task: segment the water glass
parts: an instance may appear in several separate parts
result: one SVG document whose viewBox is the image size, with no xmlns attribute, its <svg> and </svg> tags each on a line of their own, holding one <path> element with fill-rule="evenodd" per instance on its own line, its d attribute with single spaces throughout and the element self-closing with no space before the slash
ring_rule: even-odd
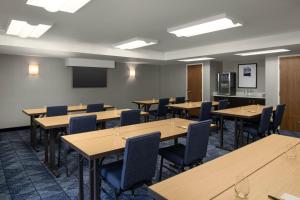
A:
<svg viewBox="0 0 300 200">
<path fill-rule="evenodd" d="M 248 179 L 248 177 L 238 176 L 237 175 L 235 184 L 234 186 L 235 192 L 238 197 L 242 199 L 246 199 L 250 191 L 249 177 Z"/>
</svg>

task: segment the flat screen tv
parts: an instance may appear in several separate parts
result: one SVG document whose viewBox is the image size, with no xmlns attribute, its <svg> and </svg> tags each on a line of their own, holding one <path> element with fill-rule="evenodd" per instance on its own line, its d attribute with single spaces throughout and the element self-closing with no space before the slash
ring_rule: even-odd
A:
<svg viewBox="0 0 300 200">
<path fill-rule="evenodd" d="M 73 88 L 96 88 L 107 87 L 107 69 L 105 68 L 82 67 L 72 67 L 73 71 Z"/>
</svg>

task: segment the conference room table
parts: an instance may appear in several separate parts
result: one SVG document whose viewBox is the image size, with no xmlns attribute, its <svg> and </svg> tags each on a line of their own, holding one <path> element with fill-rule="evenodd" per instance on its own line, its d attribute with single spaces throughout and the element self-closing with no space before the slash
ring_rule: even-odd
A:
<svg viewBox="0 0 300 200">
<path fill-rule="evenodd" d="M 195 102 L 191 102 L 192 101 L 183 103 L 175 104 L 177 103 L 167 105 L 167 107 L 171 109 L 172 111 L 173 118 L 175 115 L 175 110 L 180 110 L 184 111 L 186 117 L 188 117 L 189 111 L 194 109 L 198 109 L 201 108 L 202 103 L 201 101 Z M 219 104 L 220 103 L 216 101 L 212 101 L 212 105 L 215 109 Z"/>
<path fill-rule="evenodd" d="M 242 133 L 243 131 L 243 121 L 245 120 L 249 120 L 257 118 L 259 118 L 262 113 L 263 108 L 267 107 L 263 105 L 247 105 L 249 106 L 244 106 L 226 109 L 213 111 L 211 113 L 220 117 L 220 144 L 219 148 L 231 151 L 233 149 L 225 148 L 224 145 L 224 128 L 223 126 L 225 117 L 229 117 L 233 119 L 234 119 L 235 124 L 234 143 L 234 149 L 238 148 L 239 139 L 238 136 L 238 126 L 240 123 L 240 127 Z"/>
<path fill-rule="evenodd" d="M 46 107 L 42 108 L 34 108 L 26 109 L 22 110 L 22 112 L 30 117 L 30 141 L 32 148 L 36 151 L 38 151 L 37 146 L 36 129 L 36 125 L 34 122 L 34 120 L 35 118 L 44 116 L 46 113 Z M 87 107 L 87 105 L 79 104 L 81 105 L 72 105 L 68 106 L 68 112 L 75 112 L 86 111 Z M 109 105 L 104 105 L 104 109 L 106 110 L 109 109 L 114 108 L 113 106 Z"/>
<path fill-rule="evenodd" d="M 44 143 L 45 149 L 44 162 L 46 165 L 55 176 L 58 176 L 57 167 L 55 163 L 55 147 L 56 147 L 55 143 L 57 136 L 58 132 L 57 129 L 61 129 L 66 128 L 69 124 L 70 118 L 72 117 L 92 115 L 96 115 L 97 117 L 97 123 L 104 123 L 110 120 L 114 120 L 119 119 L 122 111 L 131 110 L 129 109 L 117 109 L 113 110 L 99 112 L 89 113 L 81 113 L 77 114 L 73 113 L 66 115 L 51 117 L 36 118 L 34 119 L 35 123 L 41 127 L 44 131 Z M 141 112 L 141 116 L 148 116 L 148 112 Z"/>
<path fill-rule="evenodd" d="M 85 195 L 83 189 L 83 158 L 86 158 L 89 162 L 89 176 L 90 200 L 98 200 L 100 196 L 100 185 L 99 171 L 104 158 L 112 154 L 116 154 L 122 152 L 125 147 L 126 139 L 132 137 L 154 132 L 159 131 L 161 132 L 161 140 L 163 141 L 177 138 L 186 135 L 187 131 L 188 125 L 196 122 L 191 120 L 176 118 L 169 119 L 156 121 L 127 126 L 107 129 L 84 133 L 62 136 L 62 141 L 63 141 L 79 153 L 78 162 L 79 168 L 79 194 L 78 199 L 83 200 Z M 213 128 L 216 125 L 212 125 Z"/>
<path fill-rule="evenodd" d="M 270 200 L 267 195 L 271 195 L 279 198 L 284 193 L 288 193 L 300 197 L 300 157 L 300 139 L 296 138 L 273 134 L 272 135 L 236 150 L 223 156 L 208 162 L 153 185 L 149 188 L 151 196 L 157 200 L 206 200 L 236 200 L 240 199 L 235 193 L 234 185 L 239 181 L 247 179 L 249 182 L 249 194 L 246 200 Z M 296 152 L 296 157 L 287 156 L 292 151 Z"/>
<path fill-rule="evenodd" d="M 157 105 L 159 104 L 159 100 L 157 99 L 154 99 L 150 100 L 140 100 L 134 101 L 131 103 L 137 104 L 139 110 L 140 109 L 144 109 L 145 112 L 149 112 L 151 106 L 153 105 Z M 171 97 L 169 101 L 171 103 L 175 103 L 176 101 L 176 99 L 172 97 Z"/>
</svg>

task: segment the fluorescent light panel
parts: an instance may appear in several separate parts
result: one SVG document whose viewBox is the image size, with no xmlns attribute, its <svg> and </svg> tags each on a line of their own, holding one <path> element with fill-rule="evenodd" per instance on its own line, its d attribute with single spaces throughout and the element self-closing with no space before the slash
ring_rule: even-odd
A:
<svg viewBox="0 0 300 200">
<path fill-rule="evenodd" d="M 31 25 L 26 22 L 27 21 L 12 20 L 11 21 L 6 33 L 9 35 L 19 36 L 19 37 L 23 38 L 27 38 L 29 37 L 34 38 L 38 38 L 40 37 L 47 31 L 51 28 L 51 25 L 37 24 L 39 25 Z"/>
<path fill-rule="evenodd" d="M 213 17 L 195 22 L 194 22 L 184 25 L 177 27 L 167 29 L 169 33 L 174 34 L 178 37 L 189 37 L 207 33 L 223 30 L 236 27 L 242 26 L 242 24 L 240 23 L 236 23 L 231 19 L 229 18 L 224 14 Z"/>
<path fill-rule="evenodd" d="M 61 11 L 63 12 L 74 13 L 77 11 L 89 2 L 91 0 L 27 0 L 27 2 L 26 4 L 33 6 L 41 7 L 45 9 L 50 12 L 56 12 Z"/>
<path fill-rule="evenodd" d="M 285 49 L 274 49 L 272 50 L 266 50 L 260 51 L 248 52 L 236 54 L 234 55 L 243 56 L 248 56 L 257 55 L 266 54 L 279 53 L 284 52 L 288 52 L 291 50 Z"/>
<path fill-rule="evenodd" d="M 155 40 L 143 39 L 139 38 L 135 38 L 133 39 L 118 43 L 114 45 L 112 45 L 116 48 L 122 49 L 125 50 L 129 50 L 143 47 L 153 45 L 158 43 L 159 42 Z"/>
<path fill-rule="evenodd" d="M 201 61 L 212 60 L 216 58 L 205 57 L 201 57 L 199 58 L 193 58 L 187 59 L 177 60 L 179 61 L 186 62 Z"/>
</svg>

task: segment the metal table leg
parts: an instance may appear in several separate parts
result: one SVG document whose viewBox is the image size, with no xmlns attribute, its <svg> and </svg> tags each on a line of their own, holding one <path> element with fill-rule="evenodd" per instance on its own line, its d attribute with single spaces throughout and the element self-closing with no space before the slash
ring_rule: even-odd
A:
<svg viewBox="0 0 300 200">
<path fill-rule="evenodd" d="M 31 145 L 33 149 L 33 150 L 38 152 L 39 151 L 37 147 L 37 143 L 36 132 L 36 125 L 34 121 L 35 116 L 34 118 L 33 114 L 31 117 L 30 115 L 30 131 L 31 131 L 30 135 Z"/>
<path fill-rule="evenodd" d="M 100 163 L 100 159 L 96 159 L 94 162 L 94 195 L 93 193 L 94 197 L 95 200 L 99 200 L 100 198 L 100 192 L 101 188 L 100 181 L 100 167 L 102 164 L 103 158 Z"/>
<path fill-rule="evenodd" d="M 48 132 L 50 131 L 46 130 L 44 132 L 44 149 L 45 147 L 44 154 L 44 162 L 47 167 L 49 165 L 48 161 L 49 163 L 49 151 L 48 153 L 49 147 L 49 139 L 48 141 L 49 134 Z"/>
<path fill-rule="evenodd" d="M 49 161 L 49 167 L 52 173 L 57 177 L 58 175 L 57 168 L 55 162 L 55 148 L 56 144 L 57 132 L 56 130 L 51 130 L 50 134 L 49 149 L 49 154 L 50 152 L 49 158 L 50 156 Z"/>
<path fill-rule="evenodd" d="M 94 160 L 89 160 L 89 186 L 90 200 L 94 200 L 94 170 L 95 172 L 94 167 Z"/>
<path fill-rule="evenodd" d="M 238 120 L 239 119 L 235 118 L 235 139 L 234 137 L 235 143 L 235 149 L 239 148 L 238 147 Z"/>
<path fill-rule="evenodd" d="M 79 182 L 79 187 L 78 200 L 84 200 L 84 187 L 83 183 L 84 185 L 83 176 L 83 158 L 79 153 L 78 155 L 78 166 Z"/>
<path fill-rule="evenodd" d="M 219 146 L 216 147 L 227 151 L 231 151 L 234 149 L 225 148 L 224 145 L 224 128 L 223 123 L 224 125 L 224 119 L 222 115 L 220 115 L 220 142 Z"/>
</svg>

